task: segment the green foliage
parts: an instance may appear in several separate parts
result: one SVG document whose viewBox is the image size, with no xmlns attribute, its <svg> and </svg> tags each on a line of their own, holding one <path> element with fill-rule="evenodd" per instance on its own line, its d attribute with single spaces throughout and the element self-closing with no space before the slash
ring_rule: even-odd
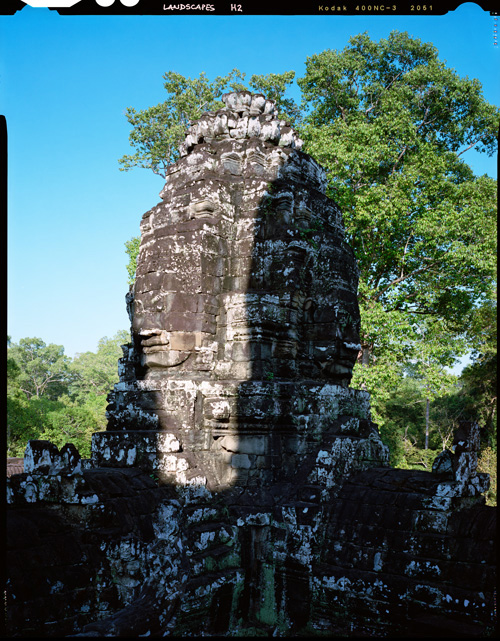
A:
<svg viewBox="0 0 500 641">
<path fill-rule="evenodd" d="M 114 384 L 118 382 L 117 365 L 118 359 L 122 357 L 121 345 L 129 342 L 129 332 L 121 331 L 111 338 L 105 337 L 100 339 L 96 353 L 90 351 L 76 355 L 71 366 L 74 378 L 70 388 L 71 398 L 80 402 L 87 402 L 88 398 L 106 396 L 112 389 Z"/>
<path fill-rule="evenodd" d="M 436 457 L 441 451 L 440 449 L 420 448 L 413 444 L 408 438 L 403 441 L 404 459 L 401 465 L 397 466 L 406 469 L 416 469 L 428 471 L 432 471 L 432 464 Z"/>
<path fill-rule="evenodd" d="M 423 424 L 423 408 L 420 390 L 414 381 L 404 379 L 393 385 L 393 394 L 384 394 L 385 398 L 380 395 L 376 396 L 372 409 L 373 416 L 379 426 L 379 430 L 383 441 L 390 447 L 391 464 L 399 467 L 404 466 L 406 452 L 404 446 L 404 442 L 411 439 L 411 442 L 415 442 L 416 438 L 422 430 Z"/>
<path fill-rule="evenodd" d="M 122 172 L 137 167 L 147 168 L 159 175 L 165 177 L 168 166 L 174 163 L 179 157 L 179 147 L 191 122 L 197 119 L 206 111 L 213 111 L 224 107 L 221 97 L 225 92 L 248 90 L 248 86 L 243 83 L 245 74 L 234 68 L 230 73 L 210 81 L 203 72 L 196 78 L 187 78 L 173 71 L 164 74 L 164 87 L 167 93 L 167 99 L 158 105 L 139 111 L 131 107 L 126 109 L 126 117 L 132 128 L 129 138 L 130 144 L 136 151 L 131 155 L 124 155 L 119 161 Z M 277 106 L 281 116 L 294 122 L 299 120 L 299 111 L 293 100 L 284 97 L 284 93 L 293 80 L 295 73 L 291 71 L 283 74 L 254 75 L 250 78 L 249 87 L 256 91 L 266 92 L 266 97 L 276 100 Z"/>
<path fill-rule="evenodd" d="M 90 457 L 90 444 L 91 434 L 101 428 L 95 415 L 85 406 L 79 406 L 70 402 L 67 397 L 60 400 L 52 400 L 45 397 L 33 397 L 29 398 L 7 396 L 7 423 L 8 427 L 7 450 L 7 455 L 22 457 L 28 441 L 34 439 L 49 440 L 59 447 L 71 442 L 76 446 L 82 456 Z"/>
<path fill-rule="evenodd" d="M 92 433 L 102 428 L 92 411 L 85 405 L 78 405 L 66 399 L 62 399 L 40 409 L 44 416 L 44 426 L 43 430 L 38 438 L 50 441 L 60 448 L 67 443 L 73 443 L 79 451 L 82 457 L 86 458 L 90 457 L 91 449 L 91 437 Z"/>
<path fill-rule="evenodd" d="M 484 473 L 490 474 L 490 487 L 486 494 L 486 505 L 497 506 L 497 454 L 496 450 L 489 446 L 482 451 L 478 461 L 478 471 Z"/>
<path fill-rule="evenodd" d="M 20 383 L 19 378 L 21 373 L 21 369 L 14 358 L 8 357 L 7 360 L 7 388 L 8 392 L 14 393 L 15 391 L 20 389 Z"/>
<path fill-rule="evenodd" d="M 129 240 L 125 242 L 126 254 L 128 255 L 129 259 L 126 267 L 128 275 L 128 284 L 132 286 L 135 281 L 135 277 L 137 262 L 140 246 L 141 237 L 133 237 Z"/>
<path fill-rule="evenodd" d="M 83 457 L 90 457 L 91 433 L 106 429 L 106 417 L 107 395 L 118 380 L 117 363 L 122 354 L 119 346 L 129 341 L 129 332 L 121 331 L 111 338 L 104 337 L 99 341 L 97 352 L 86 352 L 78 355 L 72 360 L 64 354 L 64 347 L 51 345 L 46 346 L 40 338 L 21 339 L 18 344 L 10 345 L 8 351 L 7 430 L 7 456 L 23 456 L 28 441 L 35 439 L 49 440 L 60 448 L 66 443 L 73 443 Z"/>
<path fill-rule="evenodd" d="M 294 80 L 295 76 L 295 71 L 291 71 L 281 74 L 252 75 L 249 84 L 251 89 L 258 93 L 262 93 L 267 99 L 275 101 L 278 111 L 279 117 L 288 122 L 294 127 L 298 127 L 302 119 L 302 113 L 299 107 L 293 99 L 285 97 L 285 93 Z"/>
<path fill-rule="evenodd" d="M 328 170 L 330 180 L 329 192 L 342 209 L 350 243 L 355 250 L 361 274 L 360 301 L 362 312 L 362 341 L 371 345 L 372 314 L 397 312 L 402 324 L 418 324 L 415 315 L 433 315 L 447 320 L 451 330 L 462 331 L 467 327 L 473 306 L 486 298 L 495 275 L 496 237 L 495 181 L 485 176 L 477 178 L 459 156 L 472 147 L 493 154 L 498 126 L 498 110 L 482 99 L 480 82 L 461 78 L 438 60 L 435 47 L 394 31 L 387 40 L 374 43 L 364 34 L 354 37 L 342 52 L 328 51 L 308 58 L 305 77 L 298 80 L 307 114 L 301 133 L 307 150 Z"/>
<path fill-rule="evenodd" d="M 43 416 L 37 410 L 36 403 L 29 400 L 23 393 L 15 394 L 8 392 L 6 401 L 7 409 L 7 456 L 12 457 L 23 457 L 25 448 L 29 440 L 38 439 L 44 428 Z"/>
<path fill-rule="evenodd" d="M 125 155 L 118 161 L 122 165 L 120 169 L 125 171 L 137 166 L 151 169 L 154 173 L 165 177 L 167 167 L 179 158 L 178 147 L 191 121 L 201 116 L 202 112 L 224 106 L 218 101 L 224 91 L 242 87 L 238 82 L 241 78 L 239 70 L 234 70 L 225 77 L 217 77 L 212 84 L 203 72 L 195 80 L 171 71 L 164 74 L 164 86 L 168 97 L 164 102 L 144 110 L 138 111 L 131 107 L 126 110 L 126 117 L 132 128 L 129 138 L 130 143 L 137 151 L 132 155 Z"/>
<path fill-rule="evenodd" d="M 40 338 L 25 338 L 20 340 L 18 344 L 14 344 L 9 347 L 8 354 L 10 365 L 11 382 L 15 382 L 18 387 L 25 393 L 27 398 L 45 396 L 49 398 L 56 398 L 67 390 L 72 378 L 69 368 L 70 360 L 64 353 L 64 347 L 52 344 L 46 345 Z"/>
<path fill-rule="evenodd" d="M 400 375 L 393 373 L 392 379 L 379 377 L 381 381 L 381 393 L 372 394 L 372 413 L 374 421 L 378 424 L 382 440 L 390 447 L 390 465 L 403 468 L 414 467 L 432 469 L 428 464 L 441 451 L 451 445 L 453 435 L 458 427 L 460 419 L 465 421 L 463 403 L 459 391 L 459 380 L 448 373 L 446 386 L 444 380 L 439 390 L 435 390 L 431 398 L 425 379 L 415 378 L 406 374 Z M 376 370 L 377 366 L 365 369 Z M 378 374 L 373 374 L 375 380 Z"/>
<path fill-rule="evenodd" d="M 448 390 L 440 396 L 431 401 L 430 406 L 430 425 L 431 445 L 436 448 L 439 446 L 441 450 L 451 447 L 453 436 L 459 426 L 460 421 L 469 420 L 473 418 L 467 414 L 464 404 L 464 398 L 461 392 L 461 382 L 459 377 L 455 384 L 450 386 Z"/>
<path fill-rule="evenodd" d="M 342 209 L 349 243 L 353 246 L 360 271 L 359 295 L 362 351 L 351 384 L 371 392 L 373 415 L 391 449 L 394 461 L 404 466 L 419 458 L 428 438 L 429 454 L 448 440 L 459 419 L 475 418 L 488 425 L 487 434 L 496 434 L 496 396 L 494 392 L 496 345 L 484 336 L 492 326 L 493 290 L 496 274 L 496 181 L 486 176 L 476 177 L 462 157 L 471 148 L 491 155 L 496 150 L 499 110 L 484 99 L 479 81 L 461 77 L 439 60 L 435 46 L 410 37 L 407 33 L 393 32 L 388 38 L 373 43 L 366 33 L 353 37 L 343 51 L 328 50 L 307 59 L 305 76 L 298 80 L 305 115 L 299 129 L 306 150 L 327 169 L 329 180 L 328 193 Z M 459 388 L 446 369 L 473 348 L 480 354 L 472 367 L 466 369 Z"/>
<path fill-rule="evenodd" d="M 323 224 L 319 221 L 314 221 L 310 227 L 304 228 L 299 229 L 299 233 L 300 237 L 313 247 L 317 250 L 319 246 L 317 242 L 314 237 L 323 232 Z"/>
<path fill-rule="evenodd" d="M 497 317 L 496 301 L 492 296 L 492 299 L 476 309 L 469 330 L 476 338 L 476 349 L 473 353 L 473 362 L 463 370 L 461 377 L 462 387 L 461 393 L 467 414 L 472 419 L 477 420 L 484 429 L 482 433 L 482 440 L 484 445 L 488 445 L 496 450 L 497 422 Z"/>
</svg>

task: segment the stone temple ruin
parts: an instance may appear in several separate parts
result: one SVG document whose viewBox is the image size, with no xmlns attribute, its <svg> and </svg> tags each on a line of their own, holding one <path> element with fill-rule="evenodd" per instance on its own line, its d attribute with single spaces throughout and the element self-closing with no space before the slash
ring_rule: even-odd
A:
<svg viewBox="0 0 500 641">
<path fill-rule="evenodd" d="M 483 505 L 489 477 L 476 472 L 479 426 L 464 422 L 455 436 L 455 452 L 445 451 L 436 460 L 432 472 L 393 469 L 388 466 L 388 452 L 370 418 L 369 394 L 348 387 L 359 349 L 356 261 L 344 237 L 342 214 L 326 193 L 326 172 L 304 152 L 296 133 L 278 117 L 273 102 L 247 92 L 223 95 L 224 109 L 206 113 L 188 130 L 179 160 L 169 170 L 160 203 L 143 216 L 135 285 L 127 296 L 132 339 L 119 363 L 120 381 L 109 396 L 107 431 L 93 434 L 92 459 L 83 461 L 71 444 L 60 450 L 46 441 L 31 441 L 27 447 L 23 473 L 8 478 L 7 633 L 12 636 L 310 636 L 488 636 L 495 624 L 495 509 Z"/>
</svg>

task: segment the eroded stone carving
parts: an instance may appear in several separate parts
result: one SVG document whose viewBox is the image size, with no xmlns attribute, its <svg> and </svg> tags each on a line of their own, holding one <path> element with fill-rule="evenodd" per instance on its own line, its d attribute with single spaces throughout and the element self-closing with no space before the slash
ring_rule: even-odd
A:
<svg viewBox="0 0 500 641">
<path fill-rule="evenodd" d="M 197 460 L 212 487 L 228 485 L 253 475 L 264 466 L 279 471 L 273 450 L 293 451 L 297 437 L 318 439 L 340 417 L 336 410 L 348 396 L 351 407 L 368 407 L 362 392 L 347 389 L 359 348 L 358 272 L 353 254 L 345 239 L 342 217 L 337 205 L 325 196 L 326 180 L 324 169 L 300 149 L 302 142 L 287 124 L 279 119 L 272 102 L 257 94 L 224 94 L 225 109 L 204 114 L 188 131 L 179 161 L 168 170 L 161 202 L 143 216 L 135 286 L 126 299 L 131 321 L 132 346 L 126 347 L 120 367 L 121 379 L 110 399 L 108 430 L 149 428 L 145 416 L 157 417 L 159 428 L 177 433 L 180 442 L 197 451 Z M 218 438 L 229 431 L 235 440 L 242 430 L 254 432 L 257 442 L 267 444 L 261 458 L 248 460 L 235 453 L 227 465 Z M 295 400 L 299 398 L 303 408 L 297 412 Z M 280 435 L 271 435 L 279 427 Z"/>
<path fill-rule="evenodd" d="M 245 94 L 223 95 L 227 108 L 205 115 L 192 127 L 183 146 L 183 157 L 169 169 L 161 203 L 144 215 L 141 225 L 142 238 L 132 308 L 132 332 L 142 368 L 136 375 L 141 380 L 165 376 L 159 369 L 172 368 L 168 375 L 185 379 L 192 372 L 211 380 L 231 379 L 236 380 L 261 379 L 268 373 L 284 379 L 326 379 L 341 385 L 348 384 L 358 349 L 359 314 L 356 301 L 357 270 L 352 252 L 345 242 L 340 210 L 325 194 L 325 174 L 315 161 L 298 150 L 302 141 L 281 121 L 264 97 Z M 275 123 L 275 135 L 270 138 L 256 123 Z"/>
</svg>

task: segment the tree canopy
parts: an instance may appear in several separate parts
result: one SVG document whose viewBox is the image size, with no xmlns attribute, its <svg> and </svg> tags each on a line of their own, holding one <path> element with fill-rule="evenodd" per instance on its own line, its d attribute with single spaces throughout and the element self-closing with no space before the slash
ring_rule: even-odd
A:
<svg viewBox="0 0 500 641">
<path fill-rule="evenodd" d="M 64 354 L 64 347 L 52 344 L 47 345 L 41 338 L 25 338 L 16 343 L 8 342 L 7 435 L 7 451 L 9 456 L 22 456 L 28 440 L 33 439 L 50 440 L 59 447 L 69 442 L 73 443 L 84 457 L 90 456 L 91 433 L 107 428 L 105 413 L 107 402 L 107 395 L 118 380 L 118 360 L 122 354 L 120 345 L 129 341 L 129 332 L 121 331 L 111 338 L 105 337 L 99 341 L 97 352 L 86 352 L 78 355 L 73 359 Z"/>
<path fill-rule="evenodd" d="M 64 355 L 64 347 L 54 344 L 46 345 L 40 338 L 22 338 L 18 344 L 13 344 L 9 349 L 8 355 L 12 372 L 16 371 L 15 378 L 20 390 L 25 394 L 28 399 L 34 396 L 39 397 L 43 395 L 49 398 L 54 398 L 66 391 L 71 380 L 72 376 L 69 370 L 70 359 Z"/>
<path fill-rule="evenodd" d="M 75 398 L 85 398 L 92 394 L 98 397 L 105 396 L 112 388 L 114 384 L 118 382 L 117 363 L 122 354 L 120 346 L 129 342 L 130 338 L 129 332 L 124 330 L 117 332 L 113 338 L 104 337 L 99 340 L 96 352 L 90 352 L 78 353 L 72 361 L 71 369 L 75 377 L 70 388 L 70 394 Z"/>
<path fill-rule="evenodd" d="M 393 32 L 387 39 L 375 44 L 365 33 L 352 38 L 342 52 L 328 50 L 307 59 L 305 76 L 297 81 L 303 92 L 303 104 L 306 114 L 301 132 L 306 148 L 328 171 L 330 194 L 341 206 L 350 243 L 354 248 L 361 274 L 359 295 L 362 312 L 362 343 L 372 358 L 376 357 L 376 344 L 385 334 L 380 324 L 393 328 L 392 349 L 403 348 L 399 327 L 407 338 L 404 347 L 408 348 L 410 335 L 418 344 L 422 317 L 433 317 L 448 325 L 450 333 L 465 333 L 475 308 L 489 299 L 496 272 L 496 181 L 486 176 L 476 177 L 461 156 L 471 148 L 492 155 L 497 143 L 499 111 L 484 99 L 479 81 L 461 78 L 438 59 L 435 47 L 410 37 L 405 33 Z"/>
</svg>

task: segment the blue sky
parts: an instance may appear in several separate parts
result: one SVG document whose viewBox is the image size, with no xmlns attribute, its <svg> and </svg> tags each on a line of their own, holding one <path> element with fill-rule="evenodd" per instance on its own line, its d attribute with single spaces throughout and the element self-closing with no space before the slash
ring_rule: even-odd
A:
<svg viewBox="0 0 500 641">
<path fill-rule="evenodd" d="M 54 10 L 26 7 L 12 16 L 0 16 L 0 113 L 6 116 L 8 132 L 8 333 L 16 343 L 21 337 L 35 337 L 64 346 L 67 355 L 96 350 L 98 339 L 129 328 L 124 299 L 127 289 L 125 241 L 138 234 L 141 215 L 158 202 L 163 181 L 148 170 L 119 171 L 118 158 L 131 151 L 128 142 L 129 126 L 123 113 L 129 105 L 141 110 L 165 99 L 162 76 L 169 69 L 194 78 L 203 70 L 210 79 L 236 68 L 249 74 L 281 73 L 293 69 L 299 78 L 304 74 L 306 57 L 327 49 L 344 49 L 350 36 L 366 31 L 373 40 L 387 37 L 392 30 L 404 31 L 438 47 L 440 57 L 461 76 L 480 79 L 487 101 L 500 105 L 500 71 L 498 46 L 493 46 L 493 18 L 476 4 L 467 3 L 444 16 L 231 16 L 60 16 Z M 496 159 L 469 153 L 466 157 L 476 173 L 496 177 Z"/>
</svg>

